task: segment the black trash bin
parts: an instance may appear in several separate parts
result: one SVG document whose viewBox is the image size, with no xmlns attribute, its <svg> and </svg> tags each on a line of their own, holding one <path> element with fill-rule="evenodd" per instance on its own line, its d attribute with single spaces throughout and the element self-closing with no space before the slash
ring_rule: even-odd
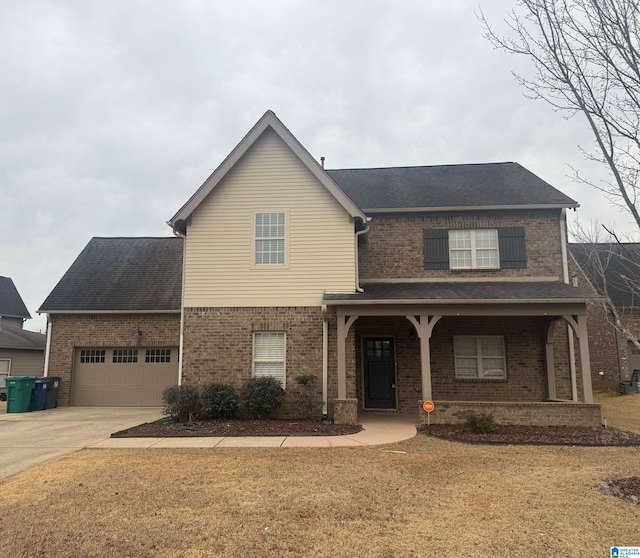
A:
<svg viewBox="0 0 640 558">
<path fill-rule="evenodd" d="M 49 387 L 50 382 L 49 378 L 44 377 L 42 378 L 36 378 L 34 386 L 31 395 L 30 411 L 41 411 L 45 410 L 46 394 Z"/>
<path fill-rule="evenodd" d="M 47 378 L 51 381 L 46 393 L 45 409 L 50 409 L 57 408 L 58 402 L 58 395 L 61 379 L 60 377 L 50 376 L 52 377 Z"/>
</svg>

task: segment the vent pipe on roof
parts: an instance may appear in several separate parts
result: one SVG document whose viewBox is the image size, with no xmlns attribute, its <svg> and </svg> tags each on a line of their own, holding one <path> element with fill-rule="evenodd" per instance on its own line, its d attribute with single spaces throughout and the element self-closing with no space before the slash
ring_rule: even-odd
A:
<svg viewBox="0 0 640 558">
<path fill-rule="evenodd" d="M 321 165 L 324 170 L 325 167 L 325 157 L 323 156 L 320 157 L 321 163 Z"/>
</svg>

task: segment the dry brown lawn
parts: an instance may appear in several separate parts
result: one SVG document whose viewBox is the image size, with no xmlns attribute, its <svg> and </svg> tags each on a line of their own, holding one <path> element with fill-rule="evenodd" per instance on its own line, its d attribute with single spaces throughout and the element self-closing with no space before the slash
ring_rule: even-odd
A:
<svg viewBox="0 0 640 558">
<path fill-rule="evenodd" d="M 640 475 L 640 449 L 469 445 L 419 436 L 412 440 L 384 447 L 310 449 L 84 450 L 0 483 L 0 538 L 4 555 L 14 557 L 64 557 L 337 556 L 408 557 L 429 556 L 499 557 L 608 557 L 610 545 L 640 546 L 640 507 L 600 494 L 597 484 L 606 477 Z M 610 425 L 640 427 L 640 396 L 601 399 Z"/>
</svg>

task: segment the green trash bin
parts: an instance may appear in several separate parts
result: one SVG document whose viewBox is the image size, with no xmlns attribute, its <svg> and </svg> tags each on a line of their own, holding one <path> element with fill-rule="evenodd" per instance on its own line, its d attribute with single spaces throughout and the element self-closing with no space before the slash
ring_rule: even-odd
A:
<svg viewBox="0 0 640 558">
<path fill-rule="evenodd" d="M 5 383 L 7 394 L 7 413 L 21 413 L 29 411 L 32 391 L 35 385 L 36 376 L 9 376 L 5 379 Z"/>
</svg>

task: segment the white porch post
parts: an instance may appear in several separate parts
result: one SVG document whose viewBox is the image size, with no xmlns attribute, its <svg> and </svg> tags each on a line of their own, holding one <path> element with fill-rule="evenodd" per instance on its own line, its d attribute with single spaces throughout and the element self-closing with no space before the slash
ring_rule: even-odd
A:
<svg viewBox="0 0 640 558">
<path fill-rule="evenodd" d="M 350 327 L 359 316 L 347 316 L 338 309 L 337 316 L 337 349 L 338 371 L 338 399 L 347 399 L 346 376 L 346 340 Z"/>
<path fill-rule="evenodd" d="M 546 332 L 545 339 L 546 337 L 545 351 L 547 375 L 548 387 L 548 395 L 549 399 L 553 400 L 557 398 L 556 386 L 555 363 L 554 355 L 553 338 L 555 329 L 556 321 L 553 321 L 546 324 Z"/>
<path fill-rule="evenodd" d="M 421 370 L 422 392 L 422 397 L 423 401 L 427 401 L 432 400 L 431 369 L 430 364 L 430 338 L 435 324 L 440 320 L 442 316 L 434 316 L 422 315 L 420 316 L 405 316 L 415 328 L 420 341 Z"/>
</svg>

